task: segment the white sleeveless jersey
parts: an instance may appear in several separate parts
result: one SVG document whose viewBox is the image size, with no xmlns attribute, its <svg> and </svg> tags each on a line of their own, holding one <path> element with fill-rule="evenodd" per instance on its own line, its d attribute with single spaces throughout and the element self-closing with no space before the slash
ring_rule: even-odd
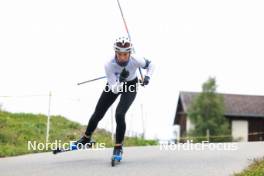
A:
<svg viewBox="0 0 264 176">
<path fill-rule="evenodd" d="M 151 76 L 153 72 L 153 64 L 148 60 L 142 57 L 132 56 L 131 55 L 129 61 L 126 66 L 120 66 L 116 61 L 115 56 L 113 56 L 112 59 L 105 64 L 105 70 L 108 83 L 112 91 L 112 92 L 117 93 L 118 89 L 122 86 L 122 83 L 119 82 L 119 78 L 120 74 L 124 68 L 129 72 L 129 75 L 126 81 L 130 81 L 135 79 L 137 76 L 137 69 L 140 68 L 147 69 L 146 76 L 152 77 Z"/>
</svg>

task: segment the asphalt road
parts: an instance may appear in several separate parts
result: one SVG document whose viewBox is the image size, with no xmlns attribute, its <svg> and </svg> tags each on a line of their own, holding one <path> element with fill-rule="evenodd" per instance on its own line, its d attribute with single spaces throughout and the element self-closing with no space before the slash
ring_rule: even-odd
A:
<svg viewBox="0 0 264 176">
<path fill-rule="evenodd" d="M 249 164 L 251 163 L 253 158 L 264 156 L 264 142 L 253 142 L 251 143 L 233 143 L 233 147 L 232 150 L 226 151 L 210 150 L 208 147 L 203 150 L 188 150 L 185 148 L 175 148 L 179 146 L 173 146 L 168 150 L 160 150 L 160 146 L 138 147 L 126 147 L 124 150 L 123 160 L 120 164 L 113 168 L 110 164 L 112 149 L 98 150 L 100 151 L 90 150 L 74 151 L 55 155 L 48 153 L 30 154 L 16 157 L 2 158 L 0 160 L 0 176 L 29 176 L 33 175 L 42 176 L 60 175 L 67 176 L 85 176 L 89 175 L 94 176 L 110 176 L 114 175 L 139 176 L 162 176 L 160 175 L 169 176 L 208 176 L 223 176 L 230 175 L 241 170 Z"/>
</svg>

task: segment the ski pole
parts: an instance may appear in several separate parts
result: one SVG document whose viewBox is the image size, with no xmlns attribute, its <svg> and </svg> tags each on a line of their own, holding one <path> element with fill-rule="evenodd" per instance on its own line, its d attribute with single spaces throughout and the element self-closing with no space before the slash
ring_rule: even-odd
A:
<svg viewBox="0 0 264 176">
<path fill-rule="evenodd" d="M 76 84 L 79 85 L 91 82 L 102 79 L 106 78 L 106 76 L 101 76 L 103 77 L 100 77 L 86 81 L 78 83 Z"/>
<path fill-rule="evenodd" d="M 129 39 L 131 42 L 131 38 L 128 28 L 124 15 L 123 11 L 122 10 L 121 4 L 120 4 L 119 0 L 117 0 L 118 6 L 122 17 L 125 28 Z M 139 72 L 142 80 L 143 82 L 144 80 L 141 68 L 139 68 Z M 135 52 L 135 51 L 133 48 L 134 52 Z"/>
</svg>

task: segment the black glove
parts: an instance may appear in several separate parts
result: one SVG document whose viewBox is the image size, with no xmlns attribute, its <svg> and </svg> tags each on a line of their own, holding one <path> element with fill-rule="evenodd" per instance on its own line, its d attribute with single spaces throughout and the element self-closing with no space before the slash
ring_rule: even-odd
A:
<svg viewBox="0 0 264 176">
<path fill-rule="evenodd" d="M 149 76 L 145 76 L 144 79 L 142 86 L 143 85 L 144 86 L 149 84 L 150 77 Z"/>
<path fill-rule="evenodd" d="M 124 68 L 120 74 L 119 78 L 119 82 L 123 82 L 127 80 L 125 79 L 129 76 L 129 72 Z"/>
</svg>

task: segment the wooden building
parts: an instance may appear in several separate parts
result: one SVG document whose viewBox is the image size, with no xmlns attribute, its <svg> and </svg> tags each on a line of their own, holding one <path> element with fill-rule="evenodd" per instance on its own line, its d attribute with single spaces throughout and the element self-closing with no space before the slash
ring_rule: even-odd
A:
<svg viewBox="0 0 264 176">
<path fill-rule="evenodd" d="M 237 139 L 241 141 L 264 141 L 264 96 L 249 95 L 227 94 L 220 94 L 223 96 L 225 109 L 224 116 L 229 120 L 233 139 Z M 188 108 L 194 99 L 198 94 L 197 92 L 180 92 L 177 105 L 176 112 L 174 120 L 174 125 L 180 125 L 180 137 L 184 136 L 190 129 L 194 128 L 194 126 L 189 119 L 187 114 Z"/>
</svg>

